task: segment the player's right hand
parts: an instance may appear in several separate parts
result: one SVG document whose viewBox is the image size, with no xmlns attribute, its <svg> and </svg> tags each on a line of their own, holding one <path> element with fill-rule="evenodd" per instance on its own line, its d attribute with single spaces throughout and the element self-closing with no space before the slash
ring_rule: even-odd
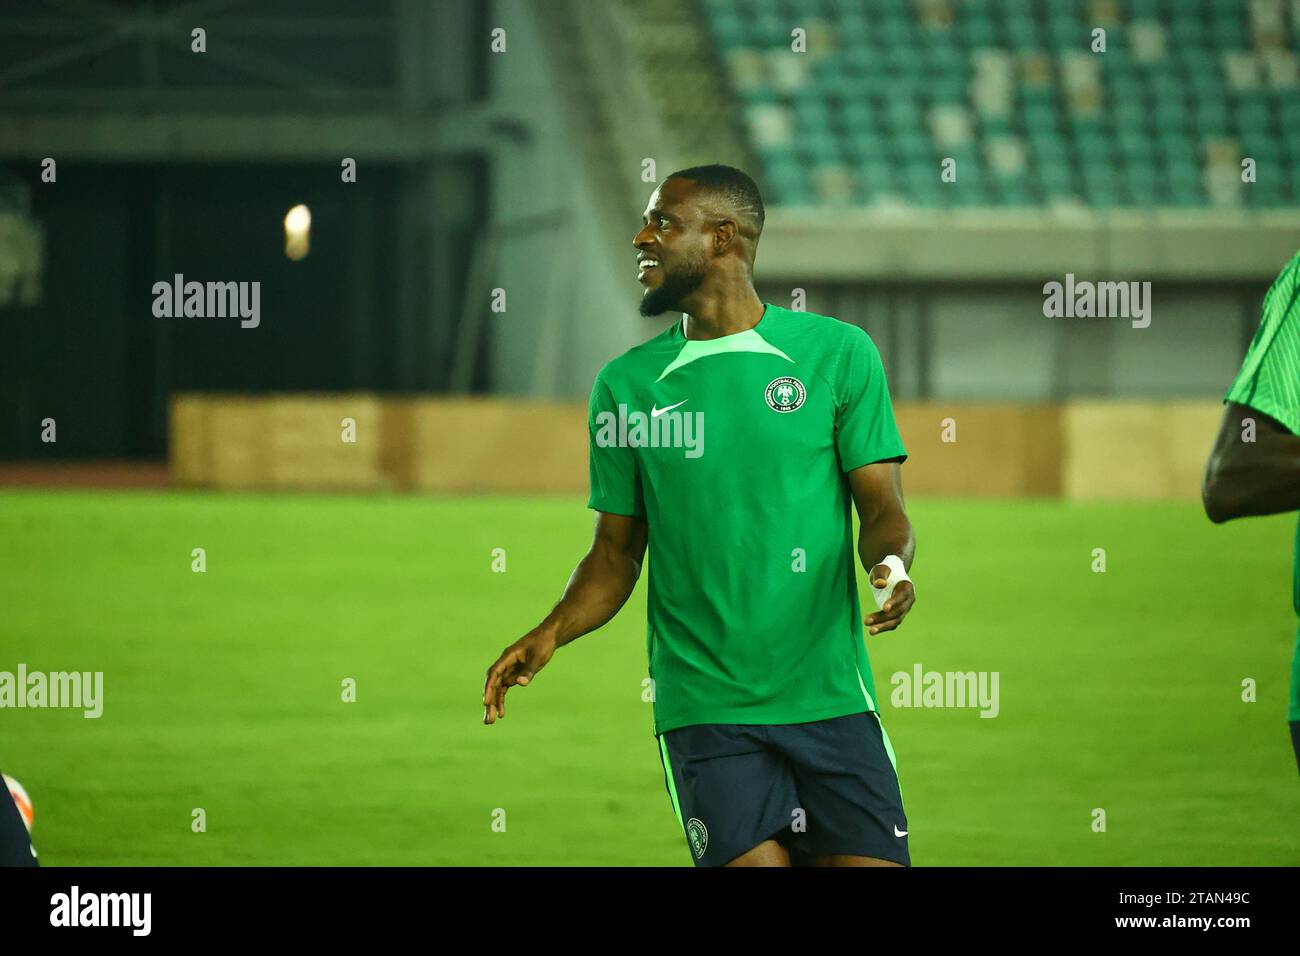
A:
<svg viewBox="0 0 1300 956">
<path fill-rule="evenodd" d="M 553 633 L 538 627 L 505 649 L 495 663 L 488 669 L 483 694 L 484 713 L 483 722 L 488 725 L 505 716 L 504 701 L 507 690 L 513 685 L 527 686 L 535 675 L 551 658 L 557 647 Z"/>
</svg>

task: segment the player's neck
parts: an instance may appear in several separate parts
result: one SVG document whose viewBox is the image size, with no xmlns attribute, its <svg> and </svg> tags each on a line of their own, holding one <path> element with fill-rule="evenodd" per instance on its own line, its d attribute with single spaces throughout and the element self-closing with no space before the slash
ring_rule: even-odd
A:
<svg viewBox="0 0 1300 956">
<path fill-rule="evenodd" d="M 766 307 L 751 285 L 746 295 L 734 297 L 718 297 L 694 306 L 684 314 L 682 330 L 685 337 L 691 340 L 713 339 L 745 331 L 754 328 L 762 318 Z"/>
</svg>

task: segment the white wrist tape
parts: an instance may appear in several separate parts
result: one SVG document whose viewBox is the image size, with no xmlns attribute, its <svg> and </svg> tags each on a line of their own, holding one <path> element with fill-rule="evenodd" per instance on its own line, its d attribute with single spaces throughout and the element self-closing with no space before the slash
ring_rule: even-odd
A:
<svg viewBox="0 0 1300 956">
<path fill-rule="evenodd" d="M 899 582 L 911 580 L 900 557 L 891 553 L 878 563 L 889 567 L 889 572 L 885 587 L 875 588 L 873 581 L 869 581 L 877 608 L 882 609 Z"/>
</svg>

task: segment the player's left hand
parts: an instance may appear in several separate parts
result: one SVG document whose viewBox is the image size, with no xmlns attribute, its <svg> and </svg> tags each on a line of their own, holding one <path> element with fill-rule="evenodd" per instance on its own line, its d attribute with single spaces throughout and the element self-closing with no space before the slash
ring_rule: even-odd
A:
<svg viewBox="0 0 1300 956">
<path fill-rule="evenodd" d="M 893 589 L 888 599 L 880 610 L 863 619 L 872 635 L 897 628 L 906 614 L 910 611 L 915 601 L 914 587 L 912 581 L 900 581 Z M 872 587 L 882 588 L 887 585 L 891 569 L 882 563 L 871 568 L 870 576 Z"/>
</svg>

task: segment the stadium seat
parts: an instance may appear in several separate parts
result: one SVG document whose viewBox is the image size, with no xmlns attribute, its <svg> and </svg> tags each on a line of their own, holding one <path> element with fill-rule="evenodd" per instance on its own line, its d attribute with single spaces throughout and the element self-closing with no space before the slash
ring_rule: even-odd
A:
<svg viewBox="0 0 1300 956">
<path fill-rule="evenodd" d="M 907 0 L 707 0 L 701 5 L 764 169 L 772 202 L 894 202 L 915 205 L 1049 205 L 1079 197 L 1101 206 L 1189 206 L 1239 203 L 1256 209 L 1300 206 L 1300 58 L 1295 53 L 1300 15 L 1294 4 L 1244 3 L 1239 0 L 989 0 L 985 2 L 921 3 Z M 1236 152 L 1254 157 L 1261 170 L 1257 189 L 1239 190 L 1224 171 L 1241 164 Z M 823 44 L 804 58 L 789 53 L 791 23 L 801 23 Z M 958 184 L 939 183 L 938 162 L 949 155 L 959 160 Z M 1091 52 L 1093 27 L 1107 29 L 1106 53 Z"/>
</svg>

